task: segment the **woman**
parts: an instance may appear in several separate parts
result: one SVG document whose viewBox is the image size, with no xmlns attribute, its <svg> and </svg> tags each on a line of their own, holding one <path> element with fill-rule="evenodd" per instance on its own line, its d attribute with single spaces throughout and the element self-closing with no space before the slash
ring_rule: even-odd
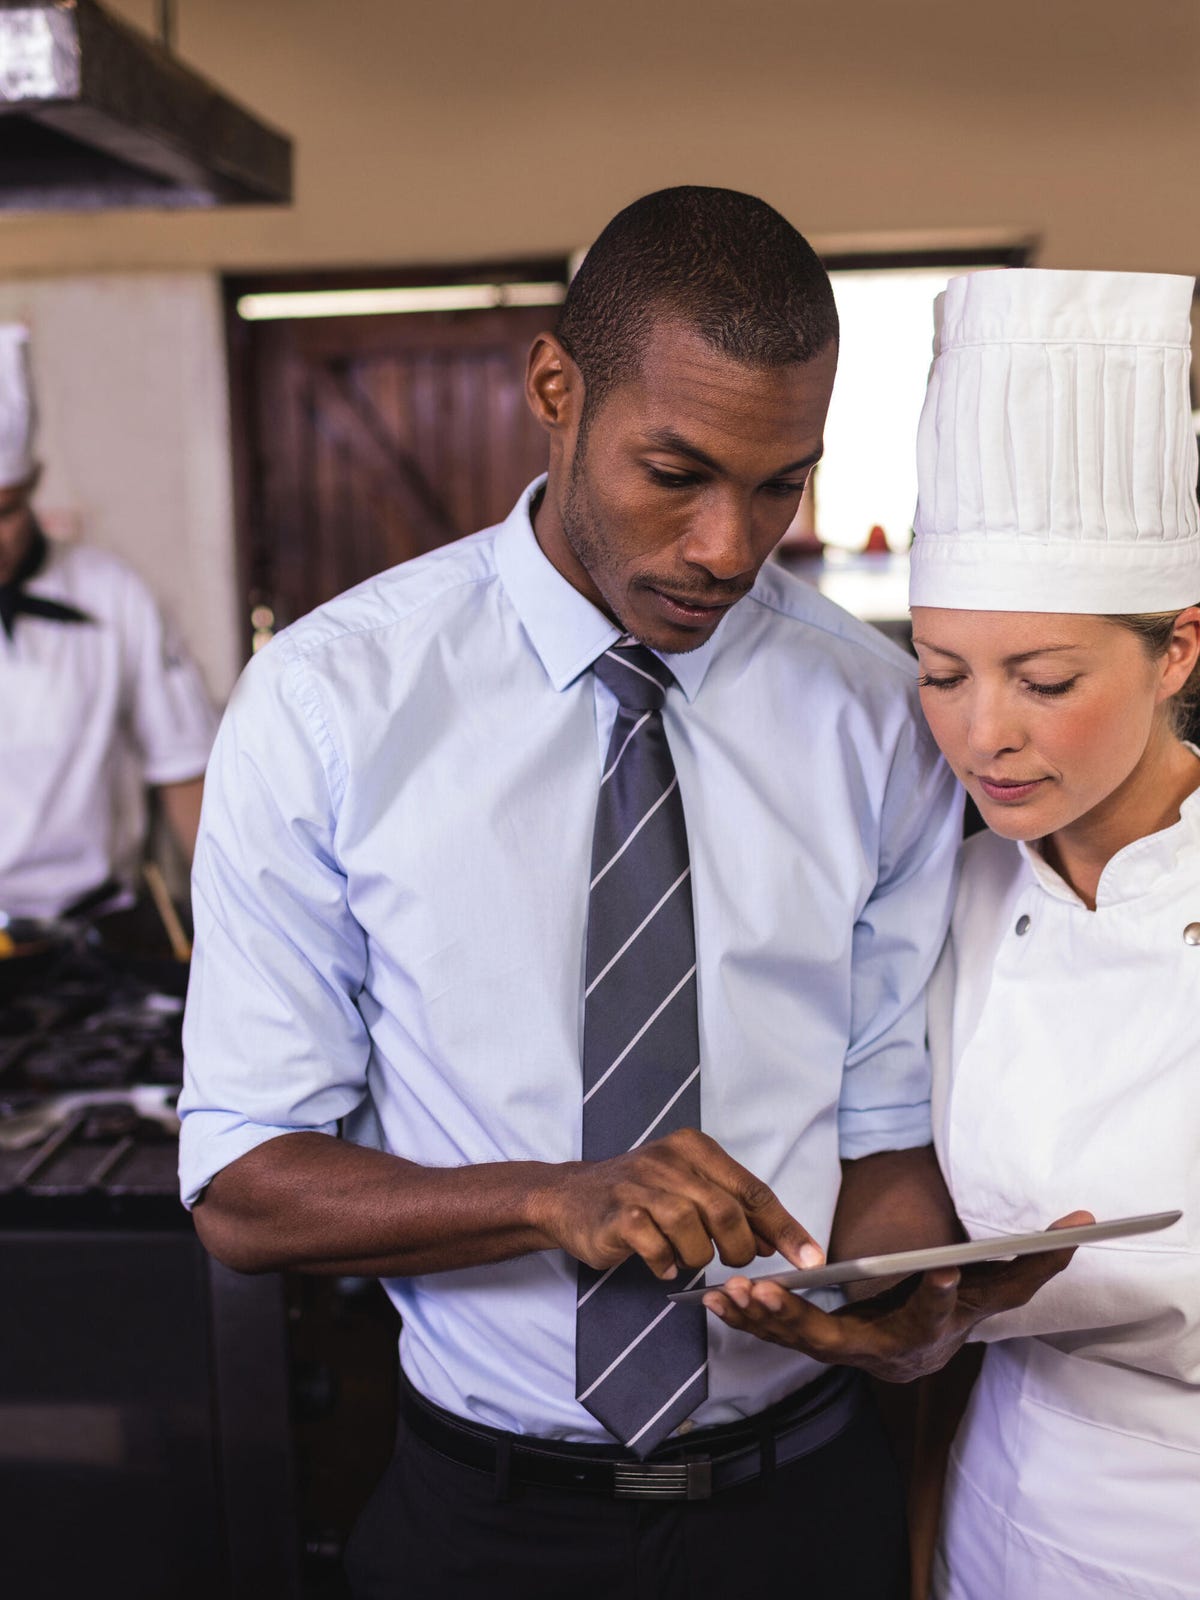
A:
<svg viewBox="0 0 1200 1600">
<path fill-rule="evenodd" d="M 949 944 L 934 985 L 931 1013 L 936 1149 L 959 1214 L 972 1237 L 1031 1228 L 1077 1205 L 1103 1217 L 1182 1208 L 1183 1220 L 1164 1232 L 1087 1248 L 1025 1307 L 982 1324 L 988 1351 L 950 1457 L 933 1589 L 942 1600 L 1098 1600 L 1117 1595 L 1169 1600 L 1200 1596 L 1200 751 L 1181 737 L 1185 703 L 1200 690 L 1200 533 L 1188 377 L 1192 280 L 1144 275 L 1018 271 L 954 279 L 943 299 L 918 452 L 920 487 L 911 593 L 923 706 L 933 734 L 991 831 L 969 841 Z"/>
</svg>

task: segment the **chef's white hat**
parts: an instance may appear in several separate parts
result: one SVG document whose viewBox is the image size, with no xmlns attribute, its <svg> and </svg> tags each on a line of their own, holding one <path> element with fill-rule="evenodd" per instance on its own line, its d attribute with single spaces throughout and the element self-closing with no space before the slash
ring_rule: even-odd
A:
<svg viewBox="0 0 1200 1600">
<path fill-rule="evenodd" d="M 918 435 L 918 499 L 910 581 L 910 604 L 963 609 L 1109 614 L 1169 611 L 1200 602 L 1200 516 L 1196 501 L 1197 453 L 1189 392 L 1191 278 L 1185 276 L 1007 269 L 954 278 L 935 306 L 934 360 Z"/>
<path fill-rule="evenodd" d="M 34 469 L 33 443 L 36 425 L 36 416 L 29 356 L 28 329 L 18 324 L 0 324 L 0 490 L 26 482 Z"/>
</svg>

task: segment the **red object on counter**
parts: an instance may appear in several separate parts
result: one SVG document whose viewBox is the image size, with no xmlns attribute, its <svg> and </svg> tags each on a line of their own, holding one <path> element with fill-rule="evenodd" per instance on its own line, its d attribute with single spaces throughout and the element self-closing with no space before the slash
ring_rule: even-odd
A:
<svg viewBox="0 0 1200 1600">
<path fill-rule="evenodd" d="M 868 554 L 889 554 L 889 549 L 884 528 L 876 523 L 871 529 L 863 553 Z"/>
</svg>

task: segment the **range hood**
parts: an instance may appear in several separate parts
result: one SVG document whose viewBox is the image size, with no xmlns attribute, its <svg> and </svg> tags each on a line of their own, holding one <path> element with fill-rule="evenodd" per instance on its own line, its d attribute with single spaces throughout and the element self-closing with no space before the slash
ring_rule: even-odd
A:
<svg viewBox="0 0 1200 1600">
<path fill-rule="evenodd" d="M 230 100 L 156 41 L 116 19 L 93 0 L 0 0 L 0 210 L 31 211 L 98 210 L 122 207 L 190 208 L 242 204 L 280 204 L 291 200 L 291 141 Z"/>
</svg>

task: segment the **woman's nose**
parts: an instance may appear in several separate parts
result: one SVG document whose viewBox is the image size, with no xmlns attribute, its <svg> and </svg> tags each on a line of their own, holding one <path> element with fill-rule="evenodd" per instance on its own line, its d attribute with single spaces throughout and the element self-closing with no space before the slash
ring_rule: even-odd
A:
<svg viewBox="0 0 1200 1600">
<path fill-rule="evenodd" d="M 973 698 L 969 711 L 967 733 L 970 748 L 976 756 L 991 757 L 1021 748 L 1026 740 L 1019 721 L 1005 696 L 981 693 Z"/>
</svg>

